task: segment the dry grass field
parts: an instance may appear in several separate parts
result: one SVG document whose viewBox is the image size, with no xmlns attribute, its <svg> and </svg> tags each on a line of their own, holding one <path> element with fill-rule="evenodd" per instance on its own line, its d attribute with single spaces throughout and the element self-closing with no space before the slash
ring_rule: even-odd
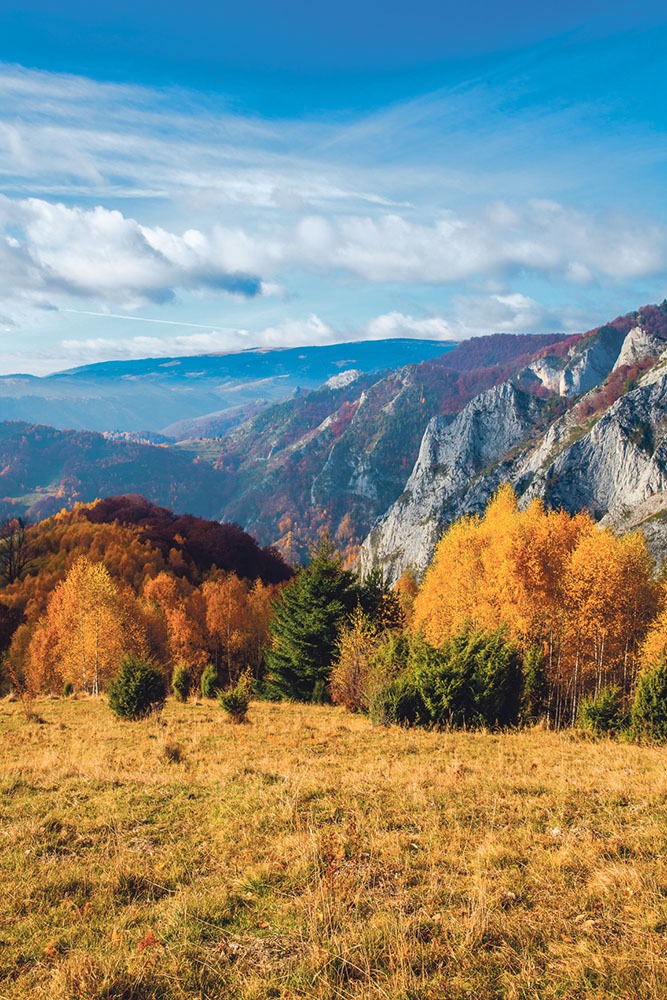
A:
<svg viewBox="0 0 667 1000">
<path fill-rule="evenodd" d="M 27 723 L 16 703 L 0 701 L 0 998 L 65 1000 L 175 998 L 318 998 L 408 1000 L 459 998 L 658 998 L 667 996 L 667 751 L 536 731 L 505 734 L 420 732 L 378 728 L 337 708 L 253 703 L 247 725 L 229 724 L 217 705 L 168 704 L 161 721 L 115 721 L 103 700 L 38 701 L 41 722 Z"/>
</svg>

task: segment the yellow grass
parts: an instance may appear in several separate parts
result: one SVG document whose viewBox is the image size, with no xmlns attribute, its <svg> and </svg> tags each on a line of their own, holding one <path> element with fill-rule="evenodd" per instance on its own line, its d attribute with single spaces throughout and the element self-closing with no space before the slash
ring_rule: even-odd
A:
<svg viewBox="0 0 667 1000">
<path fill-rule="evenodd" d="M 589 741 L 536 730 L 513 734 L 458 734 L 379 729 L 336 708 L 252 703 L 249 725 L 232 726 L 216 705 L 168 704 L 162 721 L 116 722 L 103 700 L 38 701 L 42 723 L 24 721 L 19 705 L 0 701 L 0 998 L 144 1000 L 148 998 L 369 998 L 403 1000 L 474 998 L 657 998 L 667 996 L 667 754 L 663 749 Z"/>
</svg>

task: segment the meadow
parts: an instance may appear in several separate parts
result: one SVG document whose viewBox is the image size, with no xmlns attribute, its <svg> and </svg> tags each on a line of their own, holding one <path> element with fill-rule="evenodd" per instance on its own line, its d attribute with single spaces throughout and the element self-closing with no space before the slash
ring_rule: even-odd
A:
<svg viewBox="0 0 667 1000">
<path fill-rule="evenodd" d="M 168 703 L 161 717 L 126 723 L 114 718 L 103 698 L 38 699 L 38 720 L 27 721 L 17 701 L 0 700 L 0 999 L 5 1000 L 150 1000 L 179 998 L 436 1000 L 471 998 L 657 998 L 667 993 L 667 749 L 586 738 L 575 731 L 447 732 L 372 727 L 367 719 L 330 706 L 252 702 L 247 724 L 232 725 L 215 703 Z"/>
</svg>

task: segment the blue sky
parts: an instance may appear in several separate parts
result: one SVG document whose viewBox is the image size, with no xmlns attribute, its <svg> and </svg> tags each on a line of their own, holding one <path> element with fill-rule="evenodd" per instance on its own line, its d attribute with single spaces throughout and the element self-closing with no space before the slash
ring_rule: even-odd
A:
<svg viewBox="0 0 667 1000">
<path fill-rule="evenodd" d="M 663 4 L 564 0 L 553 10 L 536 3 L 365 2 L 228 4 L 133 2 L 90 4 L 3 0 L 0 24 L 0 370 L 42 373 L 96 360 L 393 336 L 453 339 L 500 330 L 519 332 L 584 329 L 667 294 L 666 15 Z"/>
</svg>

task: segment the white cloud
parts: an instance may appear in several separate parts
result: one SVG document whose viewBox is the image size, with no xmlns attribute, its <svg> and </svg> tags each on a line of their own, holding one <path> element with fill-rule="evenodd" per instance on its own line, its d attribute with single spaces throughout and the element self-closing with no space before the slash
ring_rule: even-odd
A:
<svg viewBox="0 0 667 1000">
<path fill-rule="evenodd" d="M 624 219 L 600 220 L 552 202 L 536 201 L 520 204 L 495 203 L 473 214 L 449 212 L 427 225 L 394 213 L 375 216 L 303 216 L 292 227 L 282 224 L 251 230 L 214 224 L 208 230 L 192 227 L 179 233 L 160 226 L 146 225 L 116 209 L 73 207 L 36 198 L 16 199 L 0 196 L 0 304 L 16 323 L 26 308 L 61 308 L 81 301 L 109 310 L 135 310 L 150 304 L 165 304 L 184 291 L 216 296 L 222 292 L 248 297 L 279 295 L 294 268 L 334 277 L 342 273 L 367 283 L 459 286 L 463 295 L 467 284 L 502 284 L 530 274 L 579 286 L 602 282 L 620 282 L 664 273 L 667 268 L 667 230 L 657 224 L 643 227 Z M 390 322 L 400 331 L 409 318 Z M 495 309 L 508 305 L 497 295 Z M 417 320 L 425 331 L 433 321 Z"/>
<path fill-rule="evenodd" d="M 477 295 L 457 296 L 454 303 L 457 327 L 460 336 L 484 335 L 492 332 L 509 333 L 537 333 L 565 329 L 560 314 L 546 309 L 532 298 L 523 294 L 514 292 L 505 294 Z"/>
<path fill-rule="evenodd" d="M 98 337 L 79 339 L 68 339 L 61 342 L 58 352 L 61 358 L 76 359 L 77 364 L 90 363 L 112 357 L 120 359 L 136 359 L 148 357 L 168 357 L 215 353 L 234 352 L 256 347 L 267 348 L 294 347 L 332 343 L 343 339 L 340 334 L 314 313 L 303 319 L 294 319 L 253 332 L 246 329 L 222 329 L 190 334 L 171 334 L 167 336 L 146 336 L 142 335 L 125 338 Z M 134 320 L 134 317 L 117 315 L 116 319 Z"/>
<path fill-rule="evenodd" d="M 267 290 L 258 277 L 244 268 L 249 259 L 241 250 L 235 261 L 232 247 L 195 229 L 179 235 L 161 228 L 144 226 L 119 212 L 98 206 L 92 209 L 73 208 L 33 198 L 17 201 L 0 195 L 0 295 L 6 302 L 12 299 L 60 302 L 67 296 L 128 309 L 168 301 L 180 289 L 233 293 L 252 297 Z"/>
<path fill-rule="evenodd" d="M 389 339 L 398 337 L 407 338 L 442 340 L 455 339 L 460 333 L 456 326 L 449 322 L 441 316 L 434 316 L 423 318 L 418 318 L 395 311 L 376 317 L 366 324 L 363 335 L 369 339 Z"/>
<path fill-rule="evenodd" d="M 304 257 L 323 268 L 339 268 L 371 282 L 450 284 L 523 272 L 541 274 L 571 282 L 582 283 L 603 280 L 624 281 L 662 273 L 667 267 L 667 227 L 658 224 L 640 225 L 627 219 L 602 219 L 550 202 L 534 201 L 513 205 L 495 203 L 472 214 L 450 212 L 429 224 L 417 223 L 397 214 L 345 217 L 331 221 L 309 218 L 305 237 L 303 223 L 297 234 Z"/>
<path fill-rule="evenodd" d="M 67 308 L 114 313 L 153 306 L 157 318 L 212 319 L 211 331 L 224 321 L 226 329 L 213 335 L 207 326 L 191 338 L 221 337 L 222 348 L 208 347 L 209 340 L 107 337 L 102 318 L 88 327 L 90 352 L 147 351 L 171 353 L 267 344 L 319 342 L 363 336 L 461 337 L 475 331 L 564 328 L 573 305 L 587 305 L 587 319 L 600 316 L 600 303 L 625 301 L 628 309 L 658 296 L 667 267 L 667 236 L 659 168 L 664 159 L 664 140 L 619 117 L 614 129 L 600 129 L 597 107 L 532 102 L 517 78 L 476 81 L 367 114 L 342 114 L 323 119 L 266 121 L 236 113 L 220 99 L 176 90 L 161 91 L 0 66 L 0 297 L 0 328 L 29 332 L 51 357 L 56 339 L 74 344 Z M 434 287 L 455 304 L 432 315 Z M 545 308 L 529 295 L 537 286 L 557 308 Z M 410 286 L 399 294 L 411 304 L 396 312 L 397 286 Z M 219 293 L 245 293 L 225 300 L 222 314 Z M 272 295 L 270 314 L 258 300 Z M 371 302 L 378 316 L 366 324 Z M 317 317 L 336 315 L 334 326 Z"/>
</svg>

